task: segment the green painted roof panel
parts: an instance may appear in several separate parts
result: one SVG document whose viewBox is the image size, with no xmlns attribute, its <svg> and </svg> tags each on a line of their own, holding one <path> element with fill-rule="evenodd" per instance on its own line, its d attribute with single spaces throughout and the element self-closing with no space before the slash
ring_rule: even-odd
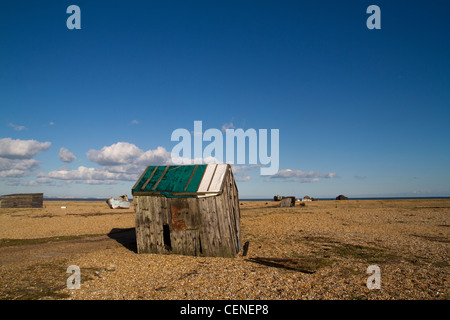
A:
<svg viewBox="0 0 450 320">
<path fill-rule="evenodd" d="M 205 172 L 207 165 L 184 165 L 182 166 L 151 166 L 147 167 L 143 174 L 133 188 L 131 193 L 140 192 L 146 192 L 177 193 L 196 193 Z"/>
</svg>

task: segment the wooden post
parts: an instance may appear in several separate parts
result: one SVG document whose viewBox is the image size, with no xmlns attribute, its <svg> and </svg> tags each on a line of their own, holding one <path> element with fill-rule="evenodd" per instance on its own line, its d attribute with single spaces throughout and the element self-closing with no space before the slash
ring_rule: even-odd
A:
<svg viewBox="0 0 450 320">
<path fill-rule="evenodd" d="M 248 249 L 249 245 L 249 241 L 245 242 L 245 243 L 243 247 L 243 252 L 242 256 L 246 256 L 247 254 Z"/>
</svg>

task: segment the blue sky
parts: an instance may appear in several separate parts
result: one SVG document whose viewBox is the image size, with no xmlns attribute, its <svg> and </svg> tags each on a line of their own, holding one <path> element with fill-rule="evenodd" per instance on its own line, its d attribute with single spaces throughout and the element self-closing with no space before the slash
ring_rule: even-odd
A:
<svg viewBox="0 0 450 320">
<path fill-rule="evenodd" d="M 448 16 L 450 5 L 448 1 L 178 1 L 7 1 L 0 4 L 0 193 L 41 192 L 50 197 L 109 197 L 131 192 L 131 188 L 146 165 L 165 163 L 176 142 L 171 141 L 171 133 L 179 127 L 192 131 L 196 120 L 202 121 L 204 128 L 279 129 L 279 174 L 269 177 L 259 175 L 259 168 L 248 165 L 235 169 L 241 198 L 270 197 L 276 194 L 300 196 L 333 197 L 342 194 L 352 197 L 403 196 L 450 196 L 450 49 Z M 81 30 L 68 30 L 66 8 L 73 3 L 81 8 Z M 368 30 L 366 8 L 374 3 L 381 8 L 381 30 Z"/>
</svg>

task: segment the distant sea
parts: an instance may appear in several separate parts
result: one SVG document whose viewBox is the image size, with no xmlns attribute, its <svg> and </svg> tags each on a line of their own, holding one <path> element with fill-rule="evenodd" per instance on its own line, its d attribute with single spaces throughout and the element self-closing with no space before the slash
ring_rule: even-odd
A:
<svg viewBox="0 0 450 320">
<path fill-rule="evenodd" d="M 356 198 L 349 197 L 348 200 L 397 200 L 420 199 L 450 199 L 450 197 L 441 197 L 354 197 Z M 50 198 L 43 197 L 45 201 L 106 201 L 108 198 Z M 273 201 L 273 198 L 243 198 L 238 201 Z M 327 201 L 331 200 L 335 200 L 335 198 L 315 198 L 316 200 Z M 128 199 L 131 201 L 133 199 Z"/>
<path fill-rule="evenodd" d="M 362 198 L 357 197 L 353 198 L 354 197 L 348 197 L 348 200 L 399 200 L 404 199 L 402 200 L 413 199 L 450 199 L 450 197 L 360 197 Z M 273 198 L 263 198 L 259 199 L 255 198 L 249 199 L 242 198 L 244 199 L 240 199 L 240 201 L 273 201 Z M 316 198 L 314 197 L 315 200 L 322 200 L 320 201 L 329 200 L 337 200 L 334 198 Z"/>
</svg>

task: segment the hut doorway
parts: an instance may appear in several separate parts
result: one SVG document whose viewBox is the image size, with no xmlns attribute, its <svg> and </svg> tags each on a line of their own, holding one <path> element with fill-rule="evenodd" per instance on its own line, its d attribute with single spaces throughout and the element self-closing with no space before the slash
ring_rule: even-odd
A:
<svg viewBox="0 0 450 320">
<path fill-rule="evenodd" d="M 165 224 L 163 226 L 163 236 L 164 248 L 169 251 L 173 250 L 172 249 L 171 245 L 170 230 L 169 225 Z"/>
</svg>

